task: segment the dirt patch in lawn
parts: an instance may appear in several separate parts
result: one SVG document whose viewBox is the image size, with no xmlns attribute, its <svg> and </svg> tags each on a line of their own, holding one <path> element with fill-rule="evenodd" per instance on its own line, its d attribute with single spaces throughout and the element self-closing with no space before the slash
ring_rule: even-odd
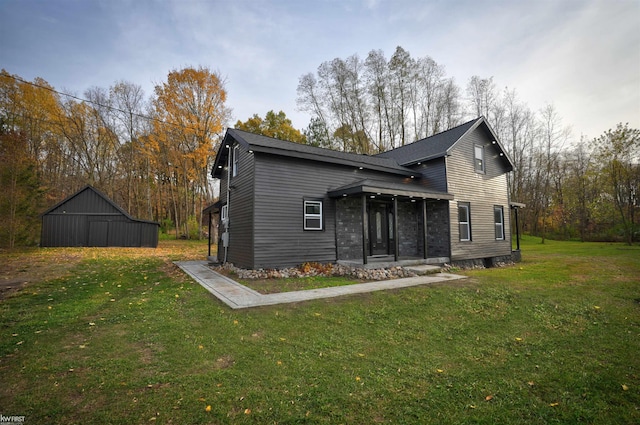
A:
<svg viewBox="0 0 640 425">
<path fill-rule="evenodd" d="M 35 250 L 19 253 L 5 254 L 1 256 L 0 267 L 0 301 L 15 292 L 24 288 L 33 282 L 38 282 L 55 279 L 68 275 L 71 269 L 81 261 L 83 257 L 81 253 L 75 253 L 66 251 L 42 250 Z"/>
</svg>

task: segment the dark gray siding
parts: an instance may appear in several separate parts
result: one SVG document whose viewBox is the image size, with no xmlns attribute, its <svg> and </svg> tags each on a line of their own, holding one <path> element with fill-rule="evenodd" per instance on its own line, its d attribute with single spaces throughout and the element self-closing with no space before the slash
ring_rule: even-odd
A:
<svg viewBox="0 0 640 425">
<path fill-rule="evenodd" d="M 230 179 L 230 196 L 227 198 L 227 164 L 223 164 L 225 168 L 220 181 L 220 198 L 223 202 L 223 205 L 230 201 L 229 215 L 231 219 L 229 223 L 229 244 L 227 256 L 227 261 L 239 267 L 248 268 L 253 268 L 254 256 L 253 234 L 254 218 L 254 156 L 241 146 L 237 150 L 239 157 L 238 174 Z M 218 248 L 218 257 L 220 261 L 224 260 L 225 250 L 220 240 Z M 220 237 L 222 236 L 223 228 L 219 232 Z"/>
<path fill-rule="evenodd" d="M 397 181 L 397 176 L 345 166 L 300 159 L 295 159 L 256 152 L 255 157 L 255 251 L 254 267 L 279 267 L 294 266 L 308 261 L 331 262 L 336 260 L 335 200 L 327 197 L 327 191 L 365 179 Z M 316 199 L 323 200 L 323 231 L 304 231 L 303 226 L 303 201 Z"/>
<path fill-rule="evenodd" d="M 115 207 L 96 192 L 92 190 L 83 190 L 77 194 L 77 195 L 62 203 L 52 210 L 47 213 L 52 214 L 64 213 L 69 214 L 74 213 L 87 214 L 91 213 L 98 214 L 115 214 L 120 215 L 123 213 Z"/>
<path fill-rule="evenodd" d="M 446 170 L 445 161 L 445 157 L 439 158 L 411 167 L 423 175 L 421 181 L 423 185 L 431 189 L 443 192 L 447 192 Z"/>
<path fill-rule="evenodd" d="M 98 247 L 116 246 L 121 247 L 157 247 L 159 223 L 134 220 L 102 195 L 89 186 L 82 190 L 45 213 L 42 218 L 41 247 L 77 247 L 81 246 Z"/>
<path fill-rule="evenodd" d="M 42 223 L 41 246 L 46 247 L 78 247 L 87 245 L 88 223 L 88 217 L 85 215 L 46 215 L 42 217 Z"/>
<path fill-rule="evenodd" d="M 455 144 L 451 152 L 451 156 L 446 158 L 448 191 L 456 197 L 450 202 L 451 256 L 452 261 L 469 259 L 493 257 L 510 255 L 511 249 L 509 227 L 509 204 L 507 182 L 507 170 L 496 149 L 491 143 L 491 135 L 480 127 Z M 460 242 L 458 223 L 458 202 L 466 202 L 470 203 L 472 241 L 468 242 Z M 495 205 L 503 206 L 505 238 L 502 242 L 495 239 L 493 210 Z M 484 146 L 485 158 L 485 173 L 476 173 L 474 167 L 474 145 Z"/>
</svg>

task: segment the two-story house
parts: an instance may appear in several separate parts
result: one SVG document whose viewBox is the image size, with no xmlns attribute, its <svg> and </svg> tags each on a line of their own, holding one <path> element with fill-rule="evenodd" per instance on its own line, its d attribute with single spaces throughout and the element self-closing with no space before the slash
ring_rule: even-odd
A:
<svg viewBox="0 0 640 425">
<path fill-rule="evenodd" d="M 425 263 L 491 264 L 511 259 L 510 208 L 507 174 L 513 170 L 513 163 L 483 116 L 444 132 L 374 156 L 341 152 L 284 141 L 233 129 L 228 129 L 215 160 L 211 175 L 220 181 L 220 199 L 209 211 L 218 216 L 217 260 L 245 268 L 283 268 L 310 262 L 335 262 L 346 261 L 365 264 L 384 259 L 392 261 L 418 259 Z"/>
</svg>

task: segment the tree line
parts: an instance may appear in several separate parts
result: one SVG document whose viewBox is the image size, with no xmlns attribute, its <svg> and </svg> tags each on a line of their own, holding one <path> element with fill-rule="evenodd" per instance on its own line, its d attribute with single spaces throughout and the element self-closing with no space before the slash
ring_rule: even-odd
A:
<svg viewBox="0 0 640 425">
<path fill-rule="evenodd" d="M 525 232 L 543 237 L 589 240 L 623 240 L 630 244 L 640 238 L 640 131 L 622 123 L 593 140 L 580 139 L 575 141 L 552 104 L 535 111 L 519 98 L 515 89 L 499 89 L 491 77 L 471 76 L 463 90 L 446 74 L 445 68 L 430 57 L 414 58 L 402 47 L 398 47 L 388 60 L 381 50 L 372 50 L 363 61 L 357 54 L 345 58 L 338 58 L 322 63 L 315 72 L 300 76 L 297 92 L 298 108 L 311 114 L 311 121 L 305 132 L 309 144 L 357 153 L 374 154 L 418 140 L 448 129 L 479 116 L 485 116 L 512 158 L 516 170 L 508 177 L 511 200 L 527 204 L 521 215 Z"/>
<path fill-rule="evenodd" d="M 572 238 L 584 240 L 623 240 L 629 243 L 639 240 L 640 180 L 640 131 L 622 123 L 592 140 L 575 140 L 552 105 L 534 111 L 510 88 L 499 89 L 492 78 L 471 77 L 463 89 L 431 57 L 415 58 L 399 46 L 388 60 L 381 50 L 372 50 L 364 61 L 356 55 L 322 63 L 315 72 L 300 76 L 297 92 L 298 107 L 311 115 L 307 129 L 297 130 L 283 112 L 269 111 L 263 119 L 257 115 L 234 125 L 238 128 L 286 140 L 350 152 L 376 154 L 432 135 L 482 115 L 486 117 L 514 163 L 515 171 L 508 176 L 511 200 L 527 204 L 521 213 L 523 231 L 546 238 Z M 104 192 L 135 217 L 160 221 L 164 228 L 175 226 L 177 235 L 200 237 L 202 208 L 213 201 L 215 193 L 208 173 L 232 111 L 226 104 L 225 80 L 204 66 L 170 71 L 165 82 L 157 85 L 148 98 L 139 85 L 121 80 L 107 89 L 93 86 L 80 97 L 59 92 L 41 78 L 29 82 L 4 70 L 0 71 L 0 221 L 0 246 L 35 244 L 39 236 L 39 213 L 89 183 Z"/>
<path fill-rule="evenodd" d="M 230 116 L 224 80 L 216 72 L 200 67 L 170 71 L 164 83 L 156 85 L 152 96 L 148 99 L 139 85 L 124 81 L 117 82 L 109 88 L 93 87 L 85 91 L 82 98 L 58 92 L 43 79 L 37 78 L 31 83 L 2 69 L 0 76 L 0 218 L 4 224 L 0 229 L 2 245 L 7 246 L 35 243 L 39 236 L 39 215 L 43 210 L 89 183 L 124 207 L 133 217 L 159 221 L 165 226 L 175 226 L 178 234 L 189 236 L 199 232 L 203 207 L 212 201 L 214 195 L 208 171 L 215 155 L 217 145 Z"/>
</svg>

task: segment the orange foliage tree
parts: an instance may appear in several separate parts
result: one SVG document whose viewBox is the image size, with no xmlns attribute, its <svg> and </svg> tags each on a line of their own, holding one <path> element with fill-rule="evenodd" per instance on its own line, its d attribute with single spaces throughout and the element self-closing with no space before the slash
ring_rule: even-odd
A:
<svg viewBox="0 0 640 425">
<path fill-rule="evenodd" d="M 293 127 L 291 120 L 287 118 L 285 113 L 281 111 L 276 114 L 272 109 L 266 115 L 264 119 L 255 114 L 245 122 L 237 121 L 236 126 L 237 129 L 248 131 L 253 133 L 288 141 L 305 144 L 307 143 L 306 136 Z"/>
<path fill-rule="evenodd" d="M 208 172 L 216 151 L 223 128 L 230 116 L 230 110 L 225 104 L 227 95 L 224 80 L 216 73 L 204 67 L 194 68 L 190 67 L 179 70 L 173 70 L 168 75 L 167 81 L 155 87 L 155 95 L 152 101 L 154 113 L 153 129 L 147 141 L 147 151 L 155 165 L 158 180 L 168 187 L 167 193 L 172 211 L 169 211 L 175 220 L 176 229 L 181 229 L 188 237 L 195 224 L 199 227 L 204 202 L 212 198 L 212 192 Z M 198 218 L 196 223 L 189 224 L 189 218 Z"/>
</svg>

